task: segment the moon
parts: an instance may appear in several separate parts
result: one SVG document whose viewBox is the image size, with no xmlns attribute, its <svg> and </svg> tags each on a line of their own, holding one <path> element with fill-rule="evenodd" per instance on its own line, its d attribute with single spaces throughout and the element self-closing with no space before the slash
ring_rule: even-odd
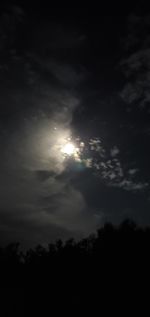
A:
<svg viewBox="0 0 150 317">
<path fill-rule="evenodd" d="M 71 156 L 75 154 L 76 150 L 75 145 L 72 143 L 66 143 L 61 150 L 63 154 L 64 153 L 66 155 Z"/>
</svg>

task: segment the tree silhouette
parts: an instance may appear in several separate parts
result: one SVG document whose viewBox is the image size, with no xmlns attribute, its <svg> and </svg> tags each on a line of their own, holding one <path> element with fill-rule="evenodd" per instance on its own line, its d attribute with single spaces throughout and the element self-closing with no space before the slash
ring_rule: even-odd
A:
<svg viewBox="0 0 150 317">
<path fill-rule="evenodd" d="M 30 312 L 34 315 L 42 314 L 45 307 L 58 309 L 64 309 L 66 302 L 68 307 L 75 305 L 81 308 L 96 306 L 99 301 L 103 304 L 102 299 L 109 299 L 121 296 L 121 291 L 125 291 L 125 287 L 128 287 L 126 298 L 134 292 L 136 294 L 142 290 L 144 294 L 143 281 L 148 281 L 150 275 L 149 271 L 150 263 L 149 257 L 150 253 L 150 227 L 138 227 L 133 221 L 127 219 L 118 226 L 115 226 L 110 223 L 106 223 L 103 227 L 98 230 L 96 234 L 90 236 L 79 241 L 72 239 L 68 239 L 64 244 L 59 238 L 55 243 L 51 243 L 46 247 L 38 245 L 33 249 L 31 249 L 24 253 L 19 250 L 19 243 L 10 244 L 4 248 L 0 247 L 0 268 L 1 286 L 11 288 L 15 286 L 16 299 L 20 297 L 20 291 L 24 294 L 26 301 L 32 308 Z M 117 295 L 115 295 L 115 287 L 117 287 Z M 21 296 L 20 303 L 23 301 Z"/>
</svg>

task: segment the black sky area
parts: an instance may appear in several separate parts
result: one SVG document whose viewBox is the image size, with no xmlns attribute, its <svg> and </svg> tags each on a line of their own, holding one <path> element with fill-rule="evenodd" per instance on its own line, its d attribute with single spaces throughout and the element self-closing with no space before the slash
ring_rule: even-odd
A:
<svg viewBox="0 0 150 317">
<path fill-rule="evenodd" d="M 94 232 L 107 221 L 117 224 L 129 217 L 141 225 L 150 225 L 150 186 L 149 182 L 150 172 L 149 164 L 150 158 L 149 148 L 150 134 L 150 97 L 149 93 L 150 79 L 150 12 L 138 6 L 122 6 L 118 12 L 104 14 L 95 7 L 62 7 L 45 5 L 41 1 L 35 5 L 19 2 L 1 3 L 0 10 L 0 167 L 0 243 L 4 244 L 18 240 L 25 248 L 40 243 L 45 244 L 58 238 L 66 239 L 73 236 L 77 239 Z M 79 147 L 79 155 L 63 156 L 62 145 L 68 138 Z"/>
</svg>

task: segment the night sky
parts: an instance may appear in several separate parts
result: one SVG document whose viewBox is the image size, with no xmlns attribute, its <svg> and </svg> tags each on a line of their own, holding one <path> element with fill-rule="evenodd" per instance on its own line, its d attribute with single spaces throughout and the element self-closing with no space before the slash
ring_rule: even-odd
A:
<svg viewBox="0 0 150 317">
<path fill-rule="evenodd" d="M 102 15 L 96 10 L 73 9 L 45 7 L 43 4 L 35 6 L 12 4 L 1 5 L 0 16 L 0 239 L 1 245 L 18 240 L 25 248 L 39 243 L 46 244 L 59 238 L 66 239 L 72 237 L 79 239 L 94 232 L 108 221 L 117 224 L 129 217 L 141 225 L 150 225 L 150 153 L 149 149 L 150 133 L 150 13 L 141 15 L 130 7 L 124 15 Z"/>
</svg>

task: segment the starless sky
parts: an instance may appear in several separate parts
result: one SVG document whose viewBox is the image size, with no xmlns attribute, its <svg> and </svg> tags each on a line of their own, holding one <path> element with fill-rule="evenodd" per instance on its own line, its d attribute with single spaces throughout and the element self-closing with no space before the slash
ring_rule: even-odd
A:
<svg viewBox="0 0 150 317">
<path fill-rule="evenodd" d="M 149 109 L 150 61 L 149 15 L 141 17 L 131 10 L 125 15 L 100 16 L 99 14 L 70 9 L 69 11 L 41 6 L 33 7 L 27 5 L 23 6 L 13 3 L 1 7 L 0 20 L 0 179 L 0 244 L 19 240 L 24 246 L 31 246 L 41 242 L 45 244 L 58 238 L 66 239 L 70 237 L 80 238 L 93 232 L 105 222 L 110 221 L 117 223 L 128 217 L 141 224 L 150 224 L 149 144 L 150 138 L 150 113 Z M 78 149 L 77 157 L 64 155 L 62 148 L 68 141 L 73 143 Z"/>
</svg>

